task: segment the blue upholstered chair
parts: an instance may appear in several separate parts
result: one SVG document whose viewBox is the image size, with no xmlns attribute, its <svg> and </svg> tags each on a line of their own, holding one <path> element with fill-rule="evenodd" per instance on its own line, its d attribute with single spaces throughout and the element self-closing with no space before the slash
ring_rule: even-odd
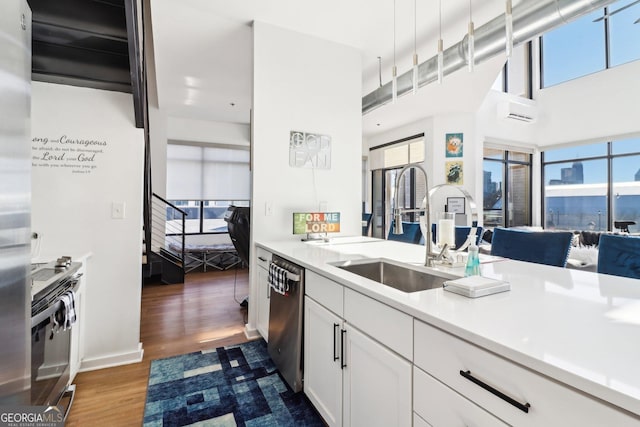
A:
<svg viewBox="0 0 640 427">
<path fill-rule="evenodd" d="M 463 245 L 467 238 L 471 229 L 471 226 L 455 226 L 455 232 L 454 230 L 455 238 L 455 247 L 459 248 Z M 483 231 L 483 227 L 477 227 L 475 244 L 478 245 L 481 239 Z M 437 224 L 433 223 L 431 231 L 432 231 L 432 242 L 436 244 L 437 228 Z"/>
<path fill-rule="evenodd" d="M 364 236 L 368 236 L 369 234 L 372 218 L 372 214 L 370 213 L 362 213 L 362 235 Z"/>
<path fill-rule="evenodd" d="M 403 234 L 399 235 L 393 234 L 393 228 L 394 222 L 392 221 L 387 240 L 391 240 L 398 241 L 415 244 L 419 244 L 422 237 L 422 235 L 419 222 L 403 222 Z"/>
<path fill-rule="evenodd" d="M 640 238 L 631 236 L 602 234 L 599 239 L 597 272 L 607 274 L 640 279 Z"/>
<path fill-rule="evenodd" d="M 564 267 L 567 261 L 573 234 L 569 232 L 526 231 L 501 228 L 494 228 L 491 244 L 491 255 L 499 256 L 511 259 L 555 266 Z"/>
</svg>

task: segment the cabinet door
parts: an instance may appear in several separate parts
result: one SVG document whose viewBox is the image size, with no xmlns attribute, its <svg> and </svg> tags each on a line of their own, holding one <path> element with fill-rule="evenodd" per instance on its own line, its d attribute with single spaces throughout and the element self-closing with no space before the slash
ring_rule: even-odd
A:
<svg viewBox="0 0 640 427">
<path fill-rule="evenodd" d="M 77 291 L 75 293 L 75 303 L 76 321 L 73 325 L 71 331 L 70 356 L 70 378 L 69 383 L 73 382 L 76 375 L 79 370 L 84 355 L 83 338 L 84 314 L 84 293 L 85 286 L 84 281 L 84 277 L 81 277 Z"/>
<path fill-rule="evenodd" d="M 347 325 L 345 341 L 346 365 L 344 372 L 344 426 L 379 426 L 383 427 L 392 426 L 412 426 L 412 368 L 409 362 L 368 337 L 354 328 Z"/>
<path fill-rule="evenodd" d="M 340 338 L 343 324 L 342 319 L 329 311 L 308 297 L 305 297 L 304 352 L 304 392 L 329 426 L 342 426 L 342 390 L 341 345 Z"/>
<path fill-rule="evenodd" d="M 268 342 L 269 317 L 270 303 L 270 287 L 268 283 L 268 270 L 259 266 L 258 269 L 258 290 L 257 313 L 257 317 L 256 326 L 258 331 L 264 339 Z"/>
</svg>

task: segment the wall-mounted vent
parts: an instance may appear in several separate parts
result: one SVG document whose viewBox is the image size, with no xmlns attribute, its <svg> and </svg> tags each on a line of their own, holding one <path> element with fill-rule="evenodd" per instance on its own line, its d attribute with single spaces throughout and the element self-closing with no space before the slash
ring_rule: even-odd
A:
<svg viewBox="0 0 640 427">
<path fill-rule="evenodd" d="M 537 107 L 513 101 L 506 101 L 498 104 L 497 109 L 498 118 L 504 118 L 529 123 L 536 121 L 538 116 Z"/>
</svg>

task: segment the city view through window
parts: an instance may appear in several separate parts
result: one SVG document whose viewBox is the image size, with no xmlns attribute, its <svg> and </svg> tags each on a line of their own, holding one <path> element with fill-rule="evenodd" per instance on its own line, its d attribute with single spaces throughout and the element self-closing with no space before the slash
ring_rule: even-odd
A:
<svg viewBox="0 0 640 427">
<path fill-rule="evenodd" d="M 571 230 L 586 230 L 601 231 L 621 229 L 620 225 L 624 223 L 630 232 L 637 232 L 640 221 L 640 139 L 634 139 L 569 148 L 545 151 L 543 163 L 544 181 L 544 228 Z"/>
</svg>

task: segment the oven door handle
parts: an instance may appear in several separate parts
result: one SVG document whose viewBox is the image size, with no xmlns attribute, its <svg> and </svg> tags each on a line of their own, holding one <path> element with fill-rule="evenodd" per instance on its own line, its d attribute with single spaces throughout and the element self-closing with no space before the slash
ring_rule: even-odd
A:
<svg viewBox="0 0 640 427">
<path fill-rule="evenodd" d="M 63 307 L 63 303 L 58 299 L 54 304 L 48 307 L 43 311 L 31 317 L 31 328 L 36 326 L 51 316 Z"/>
</svg>

